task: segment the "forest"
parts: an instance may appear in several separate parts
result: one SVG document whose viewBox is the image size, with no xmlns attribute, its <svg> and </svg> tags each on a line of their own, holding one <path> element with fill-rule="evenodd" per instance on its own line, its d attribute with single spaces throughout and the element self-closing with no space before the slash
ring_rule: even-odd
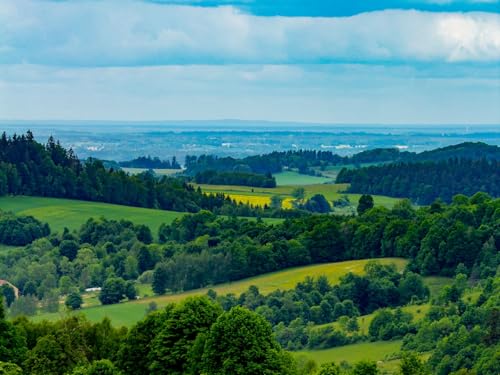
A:
<svg viewBox="0 0 500 375">
<path fill-rule="evenodd" d="M 436 198 L 450 203 L 454 195 L 459 194 L 471 195 L 478 191 L 483 191 L 494 197 L 500 196 L 500 161 L 483 158 L 478 160 L 454 158 L 436 162 L 429 161 L 425 162 L 395 163 L 366 167 L 358 169 L 342 169 L 337 177 L 336 183 L 350 183 L 348 191 L 354 193 L 378 194 L 399 197 L 407 197 L 417 204 L 426 205 L 432 203 Z"/>
<path fill-rule="evenodd" d="M 143 156 L 127 161 L 123 161 L 118 163 L 120 167 L 131 168 L 157 169 L 181 169 L 181 167 L 174 155 L 171 160 L 162 160 L 157 157 L 151 158 L 153 157 L 149 156 Z"/>
<path fill-rule="evenodd" d="M 241 159 L 236 159 L 229 157 L 219 157 L 211 155 L 187 156 L 185 161 L 186 173 L 192 175 L 206 170 L 250 172 L 263 174 L 280 172 L 286 169 L 296 169 L 299 173 L 308 174 L 316 174 L 315 168 L 320 170 L 328 166 L 359 165 L 367 163 L 414 162 L 446 160 L 454 158 L 473 160 L 485 159 L 495 161 L 500 161 L 500 147 L 478 142 L 477 143 L 468 142 L 460 144 L 418 153 L 402 151 L 396 148 L 381 148 L 363 151 L 350 156 L 341 156 L 330 151 L 302 150 L 277 152 L 261 155 L 251 156 Z"/>
</svg>

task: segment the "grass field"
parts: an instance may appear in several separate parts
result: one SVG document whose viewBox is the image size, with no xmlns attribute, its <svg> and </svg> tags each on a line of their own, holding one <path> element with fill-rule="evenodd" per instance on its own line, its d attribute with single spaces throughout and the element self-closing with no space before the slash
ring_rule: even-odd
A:
<svg viewBox="0 0 500 375">
<path fill-rule="evenodd" d="M 284 199 L 283 206 L 286 208 L 291 208 L 292 192 L 298 187 L 293 185 L 283 186 L 279 186 L 275 188 L 261 188 L 242 186 L 218 185 L 209 185 L 204 184 L 193 186 L 200 187 L 204 193 L 224 193 L 239 202 L 262 206 L 270 203 L 271 196 L 278 195 Z M 341 193 L 348 188 L 348 184 L 314 184 L 312 185 L 303 185 L 305 192 L 305 197 L 309 198 L 316 194 L 322 194 L 330 202 L 338 199 L 343 195 L 347 195 L 352 203 L 356 206 L 361 194 L 347 194 Z M 401 199 L 395 198 L 383 196 L 373 196 L 375 205 L 391 208 Z"/>
<path fill-rule="evenodd" d="M 275 178 L 278 186 L 303 185 L 308 185 L 321 184 L 330 182 L 334 182 L 334 179 L 327 177 L 323 177 L 311 176 L 303 174 L 299 174 L 298 172 L 288 171 L 284 171 L 286 172 L 277 173 L 273 175 Z"/>
<path fill-rule="evenodd" d="M 23 215 L 30 215 L 50 225 L 52 231 L 61 231 L 66 227 L 69 229 L 77 229 L 91 217 L 103 217 L 116 220 L 125 219 L 129 220 L 137 224 L 144 224 L 151 228 L 152 234 L 156 234 L 161 223 L 170 223 L 176 218 L 185 214 L 183 213 L 151 209 L 133 207 L 93 202 L 51 198 L 47 198 L 20 196 L 13 197 L 0 197 L 0 209 Z"/>
<path fill-rule="evenodd" d="M 238 295 L 247 290 L 249 286 L 256 285 L 262 294 L 268 294 L 277 289 L 292 289 L 299 282 L 310 276 L 326 275 L 332 283 L 337 283 L 342 276 L 349 272 L 362 274 L 364 267 L 369 260 L 357 260 L 351 261 L 332 263 L 294 268 L 263 275 L 235 282 L 210 287 L 221 295 L 232 293 Z M 142 318 L 149 303 L 153 301 L 160 307 L 172 302 L 178 302 L 190 296 L 205 295 L 210 288 L 204 288 L 191 291 L 175 294 L 156 297 L 142 298 L 138 300 L 114 305 L 89 307 L 81 310 L 91 321 L 98 321 L 105 317 L 111 318 L 112 324 L 130 326 Z M 408 262 L 400 258 L 384 258 L 377 260 L 383 264 L 395 263 L 401 271 Z M 53 320 L 59 318 L 61 314 L 40 314 L 32 319 L 40 320 L 44 319 Z M 95 295 L 90 298 L 86 298 L 86 302 L 95 303 Z M 145 291 L 150 292 L 145 286 Z"/>
<path fill-rule="evenodd" d="M 175 218 L 182 217 L 186 213 L 161 210 L 117 205 L 104 203 L 52 198 L 20 196 L 8 197 L 0 197 L 0 209 L 22 215 L 29 215 L 49 224 L 52 232 L 60 232 L 66 227 L 71 230 L 77 229 L 91 217 L 104 217 L 108 219 L 120 220 L 121 219 L 129 220 L 137 224 L 143 224 L 148 226 L 155 237 L 158 232 L 159 226 L 163 223 L 171 223 Z M 264 221 L 270 223 L 281 223 L 283 219 L 264 218 Z"/>
<path fill-rule="evenodd" d="M 324 363 L 333 362 L 338 364 L 343 361 L 345 361 L 351 364 L 358 362 L 361 359 L 375 361 L 383 361 L 386 357 L 399 352 L 403 341 L 380 341 L 378 342 L 361 343 L 322 350 L 304 351 L 292 353 L 296 356 L 305 356 L 316 361 L 319 365 Z M 387 361 L 388 366 L 393 367 L 392 361 Z M 383 362 L 380 367 L 386 369 Z"/>
</svg>

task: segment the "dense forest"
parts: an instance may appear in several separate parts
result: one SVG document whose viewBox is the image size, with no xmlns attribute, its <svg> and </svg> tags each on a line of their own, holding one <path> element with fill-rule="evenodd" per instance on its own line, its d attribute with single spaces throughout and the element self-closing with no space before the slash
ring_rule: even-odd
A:
<svg viewBox="0 0 500 375">
<path fill-rule="evenodd" d="M 408 197 L 417 204 L 429 204 L 438 198 L 446 202 L 451 202 L 453 196 L 457 194 L 470 195 L 479 190 L 486 192 L 494 197 L 500 196 L 500 161 L 483 159 L 476 160 L 455 158 L 442 161 L 434 162 L 393 163 L 356 169 L 342 169 L 337 178 L 337 183 L 350 183 L 348 191 L 354 193 L 360 193 L 386 195 L 397 197 Z"/>
<path fill-rule="evenodd" d="M 196 173 L 194 180 L 197 184 L 226 185 L 233 185 L 257 187 L 270 188 L 276 187 L 276 179 L 269 173 L 265 175 L 245 172 L 219 172 L 211 170 Z"/>
<path fill-rule="evenodd" d="M 132 160 L 120 162 L 118 163 L 120 167 L 131 168 L 157 169 L 181 169 L 180 165 L 177 161 L 175 156 L 170 160 L 161 160 L 157 157 L 152 158 L 151 156 L 143 156 Z"/>
<path fill-rule="evenodd" d="M 197 173 L 208 170 L 223 171 L 251 172 L 261 174 L 281 172 L 285 169 L 294 169 L 304 174 L 315 174 L 324 167 L 336 165 L 356 165 L 368 163 L 427 161 L 447 160 L 453 158 L 463 158 L 471 160 L 485 159 L 489 160 L 500 161 L 500 147 L 479 143 L 469 142 L 420 153 L 401 151 L 396 148 L 382 148 L 364 151 L 350 156 L 341 156 L 329 151 L 304 150 L 276 152 L 262 155 L 252 156 L 241 159 L 237 159 L 229 157 L 219 157 L 211 155 L 187 156 L 185 161 L 186 173 L 193 176 Z"/>
<path fill-rule="evenodd" d="M 181 180 L 165 176 L 159 178 L 147 172 L 131 176 L 122 171 L 104 167 L 103 162 L 93 159 L 81 162 L 71 150 L 66 150 L 51 137 L 45 146 L 35 141 L 30 131 L 25 135 L 8 137 L 4 132 L 0 138 L 0 196 L 9 194 L 16 195 L 26 195 L 76 199 L 177 211 L 194 212 L 204 209 L 219 213 L 244 216 L 279 216 L 293 215 L 293 213 L 285 213 L 280 210 L 267 210 L 236 203 L 222 194 L 204 194 Z"/>
</svg>

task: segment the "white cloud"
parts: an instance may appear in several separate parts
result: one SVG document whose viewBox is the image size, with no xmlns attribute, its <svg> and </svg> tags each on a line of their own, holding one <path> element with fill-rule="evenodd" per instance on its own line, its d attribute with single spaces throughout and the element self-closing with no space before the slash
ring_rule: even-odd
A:
<svg viewBox="0 0 500 375">
<path fill-rule="evenodd" d="M 230 64 L 234 63 L 283 64 L 320 63 L 336 61 L 355 62 L 500 62 L 500 15 L 491 13 L 436 13 L 415 11 L 393 10 L 365 13 L 346 18 L 261 17 L 244 14 L 232 7 L 206 8 L 164 5 L 130 1 L 95 1 L 55 2 L 20 0 L 0 0 L 0 63 L 29 63 L 47 65 L 98 66 L 172 65 L 179 64 Z"/>
<path fill-rule="evenodd" d="M 496 123 L 500 122 L 498 71 L 493 67 L 477 69 L 470 66 L 444 66 L 438 69 L 392 66 L 337 64 L 333 65 L 288 66 L 282 65 L 239 65 L 219 66 L 211 65 L 103 68 L 62 68 L 30 65 L 0 66 L 0 119 L 76 120 L 81 119 L 119 120 L 201 120 L 226 118 L 339 123 Z"/>
</svg>

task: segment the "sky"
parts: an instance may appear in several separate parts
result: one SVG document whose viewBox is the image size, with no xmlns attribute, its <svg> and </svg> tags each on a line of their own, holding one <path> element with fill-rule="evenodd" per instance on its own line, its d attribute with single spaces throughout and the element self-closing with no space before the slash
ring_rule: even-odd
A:
<svg viewBox="0 0 500 375">
<path fill-rule="evenodd" d="M 147 1 L 121 0 L 0 0 L 0 120 L 116 120 L 139 121 L 235 119 L 341 124 L 496 124 L 500 124 L 500 0 L 349 0 L 151 0 Z"/>
</svg>

